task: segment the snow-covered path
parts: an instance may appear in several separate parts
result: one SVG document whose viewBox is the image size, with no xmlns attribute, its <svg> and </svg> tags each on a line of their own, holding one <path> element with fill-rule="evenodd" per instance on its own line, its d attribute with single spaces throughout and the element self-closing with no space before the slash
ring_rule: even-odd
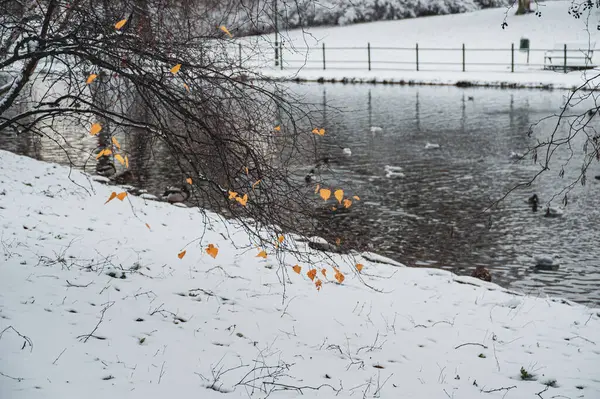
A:
<svg viewBox="0 0 600 399">
<path fill-rule="evenodd" d="M 543 70 L 546 51 L 559 47 L 558 58 L 565 43 L 569 47 L 568 57 L 582 56 L 574 48 L 600 48 L 600 34 L 596 27 L 599 17 L 598 10 L 594 8 L 589 15 L 587 10 L 579 20 L 568 14 L 572 1 L 549 1 L 539 3 L 540 17 L 533 13 L 516 17 L 513 9 L 497 8 L 459 14 L 359 24 L 340 27 L 310 28 L 283 33 L 283 71 L 274 65 L 273 34 L 240 39 L 240 43 L 253 49 L 245 54 L 245 62 L 267 76 L 288 79 L 300 78 L 310 80 L 329 79 L 370 82 L 406 82 L 426 84 L 455 84 L 463 81 L 475 85 L 570 88 L 581 85 L 585 79 L 597 76 L 598 70 L 588 71 L 585 75 L 577 71 L 566 73 Z M 531 52 L 518 51 L 521 38 L 529 39 Z M 368 70 L 367 43 L 371 45 L 371 59 L 372 71 Z M 600 54 L 597 50 L 591 57 L 595 65 L 600 65 Z M 323 44 L 325 44 L 327 69 L 323 70 Z M 466 71 L 462 73 L 463 45 Z M 417 44 L 420 71 L 416 71 Z M 515 72 L 511 73 L 511 60 L 514 55 Z M 508 24 L 504 30 L 501 26 L 505 17 Z M 511 44 L 516 47 L 511 55 Z"/>
<path fill-rule="evenodd" d="M 334 283 L 332 264 L 323 254 L 314 252 L 312 261 L 324 283 L 319 292 L 306 275 L 311 265 L 303 262 L 301 276 L 291 271 L 297 260 L 288 252 L 279 252 L 285 272 L 285 300 L 277 274 L 283 274 L 272 248 L 265 260 L 256 256 L 258 251 L 239 228 L 209 213 L 210 225 L 197 209 L 186 209 L 131 196 L 103 204 L 115 188 L 97 184 L 78 171 L 71 171 L 72 183 L 67 168 L 0 151 L 0 398 L 135 398 L 196 397 L 201 398 L 264 397 L 273 390 L 272 397 L 304 397 L 461 398 L 535 398 L 540 397 L 600 398 L 600 310 L 558 300 L 515 295 L 495 285 L 433 269 L 413 269 L 371 262 L 357 255 L 365 282 L 384 292 L 373 291 L 361 283 L 352 260 L 332 254 L 345 278 L 342 284 Z M 210 242 L 220 249 L 215 260 L 204 251 Z M 284 248 L 293 244 L 293 237 L 285 234 Z M 176 255 L 191 241 L 182 260 Z M 530 381 L 522 379 L 521 368 L 532 377 Z M 309 252 L 305 241 L 296 244 Z M 328 277 L 323 277 L 319 269 L 326 268 Z"/>
</svg>

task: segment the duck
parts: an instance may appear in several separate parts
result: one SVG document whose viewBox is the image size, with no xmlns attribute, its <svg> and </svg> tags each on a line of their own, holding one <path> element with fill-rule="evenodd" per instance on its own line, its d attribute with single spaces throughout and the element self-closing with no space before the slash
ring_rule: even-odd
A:
<svg viewBox="0 0 600 399">
<path fill-rule="evenodd" d="M 314 178 L 315 170 L 313 169 L 311 169 L 307 175 L 306 175 L 304 179 L 306 183 L 311 183 Z"/>
<path fill-rule="evenodd" d="M 596 180 L 600 180 L 600 175 L 596 175 L 595 178 Z"/>
<path fill-rule="evenodd" d="M 439 149 L 441 145 L 432 143 L 427 142 L 425 146 L 425 149 Z"/>
<path fill-rule="evenodd" d="M 528 203 L 531 205 L 533 213 L 534 212 L 536 212 L 538 208 L 538 204 L 539 202 L 537 194 L 533 194 L 528 200 Z"/>
<path fill-rule="evenodd" d="M 472 96 L 468 96 L 467 100 L 470 101 L 474 101 L 474 97 Z"/>
<path fill-rule="evenodd" d="M 352 152 L 350 148 L 343 148 L 343 151 L 344 155 L 349 156 L 353 155 L 352 154 Z"/>
<path fill-rule="evenodd" d="M 378 133 L 383 131 L 383 128 L 378 126 L 371 126 L 370 128 L 370 132 L 373 133 Z"/>
<path fill-rule="evenodd" d="M 169 187 L 165 192 L 162 197 L 171 204 L 180 203 L 186 201 L 190 197 L 191 193 L 188 187 L 185 185 L 180 188 L 174 187 Z"/>
<path fill-rule="evenodd" d="M 477 266 L 475 270 L 472 272 L 471 276 L 482 280 L 487 282 L 491 282 L 492 280 L 491 274 L 489 270 L 483 266 Z"/>
<path fill-rule="evenodd" d="M 544 216 L 554 218 L 559 217 L 563 215 L 563 210 L 558 208 L 551 207 L 547 207 Z"/>
<path fill-rule="evenodd" d="M 558 255 L 539 254 L 532 257 L 535 263 L 535 268 L 543 270 L 553 270 L 558 269 L 559 265 L 558 260 L 561 257 Z"/>
<path fill-rule="evenodd" d="M 513 151 L 512 150 L 509 156 L 510 159 L 517 160 L 521 159 L 525 156 L 521 153 Z"/>
</svg>

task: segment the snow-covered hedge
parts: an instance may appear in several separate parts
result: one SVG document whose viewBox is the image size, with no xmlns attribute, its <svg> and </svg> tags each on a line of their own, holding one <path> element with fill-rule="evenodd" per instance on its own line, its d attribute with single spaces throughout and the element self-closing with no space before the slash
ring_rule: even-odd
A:
<svg viewBox="0 0 600 399">
<path fill-rule="evenodd" d="M 501 7 L 510 4 L 513 0 L 277 0 L 278 25 L 281 30 L 315 26 L 332 25 L 344 25 L 356 23 L 420 17 L 424 16 L 462 13 L 486 8 Z M 238 35 L 266 33 L 274 30 L 274 0 L 253 0 L 250 6 L 248 1 L 234 0 L 240 3 L 237 13 L 224 16 L 233 9 L 231 2 L 226 2 L 227 6 L 212 8 L 211 13 L 216 20 L 227 23 Z"/>
</svg>

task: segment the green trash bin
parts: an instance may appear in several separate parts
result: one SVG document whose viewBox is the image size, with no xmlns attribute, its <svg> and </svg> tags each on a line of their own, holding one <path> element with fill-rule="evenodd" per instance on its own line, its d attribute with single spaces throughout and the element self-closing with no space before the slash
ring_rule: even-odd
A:
<svg viewBox="0 0 600 399">
<path fill-rule="evenodd" d="M 526 38 L 521 38 L 520 41 L 520 48 L 518 48 L 522 51 L 528 51 L 530 48 L 530 40 Z"/>
</svg>

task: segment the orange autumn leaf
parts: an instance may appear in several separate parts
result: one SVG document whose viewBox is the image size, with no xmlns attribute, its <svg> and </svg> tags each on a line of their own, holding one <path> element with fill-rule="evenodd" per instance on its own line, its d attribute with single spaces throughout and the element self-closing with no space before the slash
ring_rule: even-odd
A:
<svg viewBox="0 0 600 399">
<path fill-rule="evenodd" d="M 108 199 L 105 203 L 105 204 L 111 201 L 117 196 L 116 192 L 112 192 Z"/>
<path fill-rule="evenodd" d="M 125 156 L 125 164 L 126 168 L 129 168 L 129 163 L 128 158 L 129 157 Z"/>
<path fill-rule="evenodd" d="M 248 199 L 248 195 L 246 194 L 245 193 L 243 197 L 236 197 L 236 199 L 241 205 L 246 206 Z"/>
<path fill-rule="evenodd" d="M 229 193 L 229 199 L 233 199 L 237 197 L 238 195 L 238 193 L 236 192 L 231 191 L 227 192 Z"/>
<path fill-rule="evenodd" d="M 181 64 L 178 64 L 174 66 L 170 69 L 170 72 L 174 75 L 178 73 L 181 67 Z"/>
<path fill-rule="evenodd" d="M 181 251 L 178 255 L 177 255 L 179 259 L 183 259 L 183 258 L 186 254 L 186 250 Z"/>
<path fill-rule="evenodd" d="M 246 167 L 245 168 L 246 175 L 249 175 L 249 169 L 250 168 Z"/>
<path fill-rule="evenodd" d="M 86 85 L 87 83 L 88 85 L 92 83 L 98 76 L 97 74 L 90 74 L 87 79 L 86 81 Z"/>
<path fill-rule="evenodd" d="M 96 135 L 102 130 L 102 126 L 98 123 L 95 123 L 91 126 L 90 131 L 90 135 L 94 136 Z"/>
<path fill-rule="evenodd" d="M 278 241 L 280 244 L 283 243 L 284 239 L 284 237 L 285 236 L 281 235 L 278 237 Z"/>
<path fill-rule="evenodd" d="M 317 184 L 316 188 L 315 189 L 315 194 L 319 192 L 320 188 L 320 184 Z"/>
<path fill-rule="evenodd" d="M 123 19 L 119 21 L 114 25 L 115 29 L 119 30 L 126 24 L 127 20 L 128 19 Z"/>
<path fill-rule="evenodd" d="M 116 154 L 115 157 L 115 159 L 121 163 L 123 165 L 125 164 L 125 160 L 123 158 L 120 154 Z"/>
<path fill-rule="evenodd" d="M 264 259 L 268 258 L 267 257 L 267 255 L 266 251 L 262 250 L 256 255 L 256 257 L 260 257 Z"/>
<path fill-rule="evenodd" d="M 229 37 L 233 37 L 232 35 L 227 28 L 223 25 L 222 25 L 218 28 L 222 31 L 228 35 Z"/>
<path fill-rule="evenodd" d="M 342 202 L 344 193 L 342 189 L 339 189 L 334 192 L 335 199 L 336 198 L 341 205 Z"/>
<path fill-rule="evenodd" d="M 298 274 L 302 273 L 301 272 L 301 267 L 298 265 L 294 265 L 292 269 Z"/>
<path fill-rule="evenodd" d="M 360 197 L 356 195 L 354 195 L 353 198 L 358 201 L 360 200 Z"/>
<path fill-rule="evenodd" d="M 338 247 L 341 243 L 341 239 L 340 238 L 336 238 L 335 242 Z"/>
<path fill-rule="evenodd" d="M 120 144 L 116 138 L 116 137 L 113 136 L 111 139 L 112 143 L 119 149 L 121 149 L 121 148 Z"/>
<path fill-rule="evenodd" d="M 325 129 L 321 128 L 321 129 L 316 128 L 312 130 L 312 133 L 322 136 L 325 134 Z"/>
<path fill-rule="evenodd" d="M 189 92 L 190 90 L 189 86 L 185 83 L 183 83 L 184 88 Z"/>
<path fill-rule="evenodd" d="M 257 180 L 252 186 L 252 190 L 253 189 L 260 183 L 262 179 Z"/>
<path fill-rule="evenodd" d="M 116 195 L 117 198 L 121 201 L 123 201 L 126 196 L 127 196 L 127 192 L 123 191 L 125 192 L 122 192 Z"/>
<path fill-rule="evenodd" d="M 321 273 L 325 278 L 327 273 L 327 272 L 328 271 L 324 268 L 321 269 Z"/>
<path fill-rule="evenodd" d="M 349 208 L 352 204 L 352 200 L 348 199 L 344 199 L 343 204 L 345 208 Z"/>
<path fill-rule="evenodd" d="M 311 270 L 307 272 L 307 275 L 313 282 L 316 276 L 317 272 L 317 270 L 315 269 L 311 269 Z"/>
<path fill-rule="evenodd" d="M 335 275 L 336 280 L 341 284 L 345 279 L 344 275 L 338 271 L 337 271 Z"/>
<path fill-rule="evenodd" d="M 113 152 L 109 149 L 103 149 L 103 150 L 99 152 L 96 156 L 96 159 L 98 159 L 102 157 L 103 156 L 110 156 L 112 153 Z"/>
<path fill-rule="evenodd" d="M 356 264 L 356 267 L 359 272 L 361 272 L 364 266 L 365 265 L 358 263 L 360 264 Z"/>
<path fill-rule="evenodd" d="M 276 131 L 280 131 L 281 130 L 281 126 L 277 125 L 279 126 L 275 126 L 274 129 Z"/>
<path fill-rule="evenodd" d="M 145 223 L 145 225 L 150 231 L 151 229 L 151 228 L 149 224 L 147 223 Z"/>
<path fill-rule="evenodd" d="M 319 190 L 319 193 L 322 199 L 326 201 L 327 200 L 330 198 L 331 194 L 331 190 L 322 188 L 322 189 Z"/>
<path fill-rule="evenodd" d="M 337 207 L 334 206 L 330 209 L 335 212 L 336 210 L 337 212 Z"/>
<path fill-rule="evenodd" d="M 318 291 L 320 291 L 320 290 L 322 286 L 322 281 L 318 279 L 317 280 L 316 282 L 315 280 L 315 285 Z"/>
<path fill-rule="evenodd" d="M 193 182 L 192 177 L 191 179 L 190 177 L 186 179 L 186 182 L 191 185 L 192 185 Z"/>
<path fill-rule="evenodd" d="M 211 257 L 216 258 L 217 255 L 219 250 L 217 250 L 219 249 L 212 244 L 209 244 L 207 248 L 206 247 L 206 251 Z"/>
</svg>

